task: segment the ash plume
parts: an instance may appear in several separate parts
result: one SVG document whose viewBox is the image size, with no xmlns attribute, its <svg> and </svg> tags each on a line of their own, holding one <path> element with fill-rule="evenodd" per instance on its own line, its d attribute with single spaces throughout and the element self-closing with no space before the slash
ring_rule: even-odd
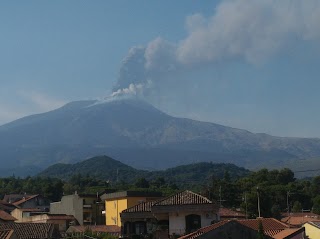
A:
<svg viewBox="0 0 320 239">
<path fill-rule="evenodd" d="M 187 37 L 178 42 L 173 43 L 159 37 L 153 40 L 145 46 L 132 47 L 123 61 L 117 81 L 114 87 L 111 97 L 123 95 L 139 95 L 152 99 L 166 98 L 167 95 L 179 95 L 176 90 L 184 91 L 188 87 L 197 90 L 194 82 L 202 81 L 201 87 L 206 86 L 209 81 L 215 81 L 216 78 L 190 79 L 187 72 L 200 71 L 210 68 L 214 69 L 220 65 L 235 61 L 241 61 L 254 67 L 258 65 L 263 64 L 276 55 L 286 51 L 293 45 L 306 41 L 316 44 L 320 44 L 320 29 L 317 25 L 320 21 L 320 2 L 316 0 L 303 1 L 297 0 L 284 0 L 280 1 L 270 0 L 223 0 L 214 10 L 212 16 L 206 17 L 198 13 L 187 17 L 186 22 Z"/>
</svg>

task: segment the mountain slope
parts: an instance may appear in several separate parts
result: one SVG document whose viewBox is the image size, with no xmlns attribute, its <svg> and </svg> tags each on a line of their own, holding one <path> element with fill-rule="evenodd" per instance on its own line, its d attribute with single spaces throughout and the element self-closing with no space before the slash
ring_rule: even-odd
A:
<svg viewBox="0 0 320 239">
<path fill-rule="evenodd" d="M 181 164 L 204 161 L 231 162 L 241 166 L 248 166 L 252 169 L 266 165 L 275 167 L 280 166 L 286 161 L 320 156 L 320 139 L 296 138 L 276 137 L 264 134 L 255 134 L 245 130 L 237 129 L 216 124 L 169 116 L 143 101 L 130 99 L 107 102 L 87 101 L 72 102 L 58 109 L 46 113 L 25 117 L 0 127 L 0 144 L 1 156 L 0 161 L 5 162 L 4 168 L 11 168 L 5 172 L 10 175 L 20 167 L 36 167 L 40 169 L 56 163 L 63 163 L 76 162 L 81 159 L 106 154 L 130 165 L 139 168 L 150 168 L 155 169 L 172 167 Z"/>
<path fill-rule="evenodd" d="M 89 175 L 98 179 L 107 180 L 111 182 L 120 181 L 122 180 L 129 183 L 133 183 L 137 179 L 143 177 L 150 181 L 159 178 L 163 178 L 169 182 L 173 182 L 180 186 L 198 183 L 199 185 L 206 182 L 214 177 L 217 178 L 223 178 L 225 170 L 229 172 L 232 178 L 238 178 L 249 174 L 250 171 L 241 167 L 238 167 L 232 164 L 223 164 L 225 163 L 216 164 L 203 162 L 180 166 L 160 171 L 147 171 L 134 169 L 134 168 L 124 164 L 107 156 L 98 156 L 73 164 L 56 164 L 49 167 L 37 175 L 44 177 L 54 177 L 68 180 L 74 175 L 80 174 L 83 175 Z"/>
<path fill-rule="evenodd" d="M 96 178 L 113 181 L 120 180 L 129 181 L 133 180 L 140 175 L 145 173 L 145 171 L 135 169 L 118 161 L 111 158 L 107 156 L 97 156 L 74 164 L 55 164 L 49 167 L 40 173 L 39 172 L 39 176 L 52 177 L 64 179 L 70 179 L 74 175 L 78 174 L 85 175 L 89 175 Z"/>
</svg>

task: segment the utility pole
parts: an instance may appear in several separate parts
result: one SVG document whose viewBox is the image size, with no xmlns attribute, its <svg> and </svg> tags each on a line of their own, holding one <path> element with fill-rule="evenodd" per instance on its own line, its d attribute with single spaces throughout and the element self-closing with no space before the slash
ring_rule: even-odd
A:
<svg viewBox="0 0 320 239">
<path fill-rule="evenodd" d="M 220 194 L 222 194 L 221 190 L 222 192 L 221 186 L 220 184 L 219 192 L 219 196 L 220 206 L 221 209 L 222 205 L 222 195 Z"/>
<path fill-rule="evenodd" d="M 257 201 L 258 205 L 258 217 L 260 218 L 261 217 L 260 206 L 260 198 L 259 191 L 259 187 L 257 187 L 257 195 L 258 203 Z"/>
<path fill-rule="evenodd" d="M 246 219 L 248 219 L 247 210 L 247 200 L 246 191 L 244 194 L 245 208 L 245 213 Z"/>
<path fill-rule="evenodd" d="M 289 216 L 290 213 L 289 200 L 290 192 L 291 191 L 287 191 L 287 208 L 288 218 L 290 215 Z"/>
</svg>

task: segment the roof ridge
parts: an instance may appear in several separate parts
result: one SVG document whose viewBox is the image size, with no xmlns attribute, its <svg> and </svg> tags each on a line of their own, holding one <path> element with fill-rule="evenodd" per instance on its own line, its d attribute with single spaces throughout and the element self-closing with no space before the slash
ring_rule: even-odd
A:
<svg viewBox="0 0 320 239">
<path fill-rule="evenodd" d="M 169 199 L 174 197 L 176 196 L 183 195 L 183 193 L 191 194 L 195 196 L 200 198 L 208 203 L 213 203 L 212 201 L 205 197 L 197 193 L 193 192 L 189 190 L 182 190 L 176 193 L 159 200 L 159 201 L 154 204 L 154 206 L 157 206 L 162 202 Z"/>
</svg>

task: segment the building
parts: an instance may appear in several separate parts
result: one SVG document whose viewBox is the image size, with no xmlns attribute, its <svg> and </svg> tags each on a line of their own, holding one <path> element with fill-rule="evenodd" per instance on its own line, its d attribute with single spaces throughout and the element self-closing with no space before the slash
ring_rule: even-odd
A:
<svg viewBox="0 0 320 239">
<path fill-rule="evenodd" d="M 100 235 L 98 234 L 103 234 L 105 233 L 118 237 L 120 236 L 121 228 L 117 226 L 98 225 L 93 225 L 95 226 L 70 226 L 67 231 L 67 235 L 71 237 L 74 235 L 79 236 L 83 235 L 87 229 L 88 230 L 91 231 L 91 232 Z"/>
<path fill-rule="evenodd" d="M 151 202 L 145 202 L 124 210 L 121 214 L 121 219 L 123 227 L 123 236 L 129 236 L 141 234 L 151 234 L 158 238 L 168 238 L 168 236 L 184 235 L 184 234 L 189 233 L 219 220 L 218 210 L 219 208 L 217 204 L 202 196 L 193 192 L 187 190 L 175 194 L 166 198 Z"/>
<path fill-rule="evenodd" d="M 18 239 L 17 235 L 15 234 L 13 229 L 3 229 L 5 230 L 0 230 L 0 239 Z"/>
<path fill-rule="evenodd" d="M 0 210 L 0 223 L 8 223 L 16 221 L 17 219 L 8 213 L 2 210 Z"/>
<path fill-rule="evenodd" d="M 43 223 L 2 223 L 4 224 L 0 224 L 0 232 L 2 231 L 11 230 L 15 234 L 18 239 L 60 239 L 61 237 L 60 233 L 59 232 L 55 227 L 53 224 Z"/>
<path fill-rule="evenodd" d="M 304 228 L 289 228 L 289 226 L 275 219 L 271 218 L 258 218 L 260 219 L 236 220 L 224 220 L 206 227 L 201 228 L 194 232 L 181 237 L 178 239 L 212 239 L 210 238 L 221 239 L 229 238 L 236 239 L 254 239 L 258 238 L 259 234 L 263 233 L 265 239 L 301 239 L 306 238 Z M 260 224 L 261 224 L 263 231 L 260 231 Z"/>
<path fill-rule="evenodd" d="M 310 212 L 300 212 L 298 213 L 293 213 L 287 214 L 289 213 L 284 213 L 283 212 L 281 221 L 294 227 L 300 227 L 307 222 L 313 221 L 316 222 L 316 221 L 320 222 L 320 216 L 317 214 Z"/>
<path fill-rule="evenodd" d="M 120 213 L 124 210 L 131 207 L 143 202 L 149 202 L 161 198 L 162 194 L 163 193 L 157 192 L 132 191 L 124 191 L 120 192 L 116 192 L 102 195 L 100 199 L 105 201 L 105 213 L 106 225 L 115 225 L 121 227 L 121 222 Z"/>
<path fill-rule="evenodd" d="M 42 210 L 44 212 L 48 212 L 50 207 L 50 201 L 46 198 L 41 195 L 29 195 L 31 196 L 26 196 L 19 200 L 12 203 L 12 204 L 18 208 L 30 208 Z"/>
<path fill-rule="evenodd" d="M 239 219 L 246 219 L 246 215 L 243 213 L 239 211 L 234 210 L 226 208 L 220 207 L 219 210 L 219 214 L 220 220 L 224 220 Z"/>
<path fill-rule="evenodd" d="M 102 215 L 98 205 L 100 200 L 99 196 L 95 195 L 85 194 L 80 194 L 74 193 L 76 194 L 63 196 L 59 202 L 55 202 L 50 204 L 50 214 L 60 214 L 73 215 L 76 219 L 80 225 L 93 225 L 98 224 L 99 216 Z"/>
<path fill-rule="evenodd" d="M 16 222 L 21 223 L 48 223 L 56 225 L 60 232 L 66 232 L 66 231 L 70 225 L 78 225 L 77 221 L 73 215 L 59 214 L 50 214 L 46 213 L 46 214 L 41 213 L 39 214 L 38 215 L 36 211 L 31 211 L 31 213 L 29 209 L 15 209 L 12 213 L 12 215 L 15 215 L 17 219 L 16 218 Z"/>
<path fill-rule="evenodd" d="M 305 232 L 308 239 L 319 239 L 320 237 L 320 223 L 319 221 L 313 222 L 315 221 L 310 221 L 306 223 L 302 226 L 305 228 Z"/>
</svg>

